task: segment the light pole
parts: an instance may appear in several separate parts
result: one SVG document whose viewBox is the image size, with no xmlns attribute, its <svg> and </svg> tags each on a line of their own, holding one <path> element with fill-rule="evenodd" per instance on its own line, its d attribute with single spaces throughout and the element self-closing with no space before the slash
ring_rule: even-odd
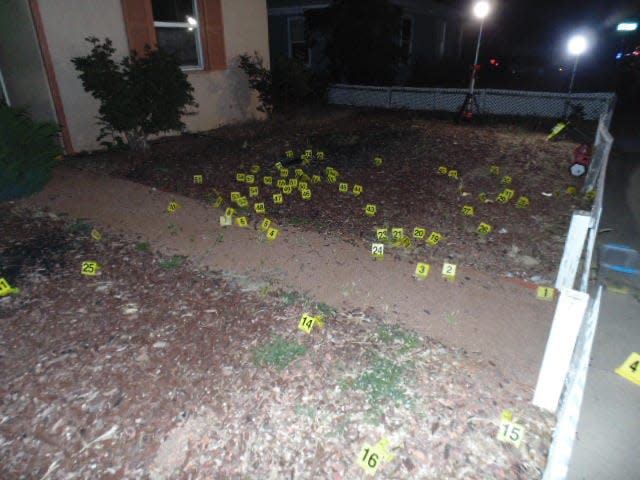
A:
<svg viewBox="0 0 640 480">
<path fill-rule="evenodd" d="M 475 55 L 470 78 L 469 91 L 466 96 L 465 101 L 461 110 L 460 115 L 460 120 L 472 120 L 474 110 L 478 110 L 474 95 L 476 78 L 478 69 L 479 54 L 482 38 L 484 20 L 491 10 L 489 2 L 484 0 L 480 0 L 475 3 L 472 10 L 474 16 L 480 20 L 480 26 L 476 46 Z"/>
<path fill-rule="evenodd" d="M 567 46 L 569 54 L 575 56 L 567 97 L 565 104 L 564 115 L 563 117 L 565 121 L 568 119 L 569 109 L 572 92 L 577 68 L 578 62 L 580 55 L 586 51 L 587 45 L 587 39 L 582 35 L 575 35 L 570 38 Z"/>
</svg>

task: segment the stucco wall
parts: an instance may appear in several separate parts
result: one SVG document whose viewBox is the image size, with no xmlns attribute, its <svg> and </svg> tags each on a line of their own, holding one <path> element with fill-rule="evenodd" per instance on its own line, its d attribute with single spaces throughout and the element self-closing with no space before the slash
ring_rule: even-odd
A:
<svg viewBox="0 0 640 480">
<path fill-rule="evenodd" d="M 13 0 L 6 2 L 0 1 L 0 66 L 6 86 L 9 99 L 13 107 L 27 107 L 33 119 L 40 120 L 58 121 L 57 120 L 38 43 L 35 30 L 27 0 Z"/>
<path fill-rule="evenodd" d="M 128 47 L 123 14 L 120 0 L 38 0 L 49 45 L 52 61 L 56 74 L 74 151 L 90 150 L 100 148 L 96 138 L 99 131 L 96 120 L 99 105 L 83 88 L 77 73 L 70 60 L 73 56 L 86 55 L 89 51 L 89 44 L 83 40 L 86 36 L 109 37 L 113 42 L 119 57 L 128 53 Z M 224 0 L 222 5 L 223 11 L 225 42 L 228 66 L 227 70 L 211 72 L 199 71 L 188 73 L 189 79 L 194 87 L 196 100 L 199 105 L 198 114 L 184 118 L 189 131 L 199 131 L 211 129 L 223 124 L 257 116 L 255 95 L 251 94 L 244 74 L 236 67 L 238 54 L 257 50 L 268 60 L 268 40 L 266 0 Z"/>
</svg>

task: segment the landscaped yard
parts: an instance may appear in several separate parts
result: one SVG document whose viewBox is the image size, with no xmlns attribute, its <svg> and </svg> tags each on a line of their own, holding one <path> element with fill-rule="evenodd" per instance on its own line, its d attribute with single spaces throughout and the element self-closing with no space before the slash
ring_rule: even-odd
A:
<svg viewBox="0 0 640 480">
<path fill-rule="evenodd" d="M 520 385 L 481 353 L 452 348 L 387 320 L 371 299 L 362 299 L 361 308 L 347 310 L 323 303 L 295 286 L 283 287 L 233 271 L 214 271 L 188 257 L 159 255 L 150 240 L 56 212 L 7 204 L 0 220 L 0 274 L 21 290 L 0 298 L 0 474 L 3 478 L 226 479 L 263 478 L 365 478 L 377 468 L 376 478 L 473 479 L 541 479 L 554 419 L 530 405 L 531 385 Z M 254 212 L 253 203 L 261 202 L 283 241 L 294 250 L 300 237 L 285 238 L 287 224 L 346 240 L 364 252 L 347 267 L 356 270 L 369 258 L 377 228 L 404 228 L 406 247 L 385 243 L 385 261 L 411 267 L 419 260 L 433 265 L 428 282 L 439 275 L 443 261 L 495 275 L 508 274 L 547 284 L 555 275 L 571 210 L 588 207 L 588 200 L 566 191 L 581 184 L 567 173 L 573 143 L 545 141 L 545 134 L 514 126 L 458 126 L 413 113 L 330 110 L 292 118 L 219 129 L 209 134 L 158 141 L 145 159 L 125 153 L 102 153 L 65 160 L 69 164 L 130 179 L 166 191 L 214 203 L 220 195 L 223 210 L 211 209 L 210 222 L 218 223 L 226 206 L 236 208 L 235 218 L 247 215 L 249 230 L 259 230 L 264 217 Z M 288 177 L 307 181 L 312 198 L 305 200 L 295 186 L 278 206 L 272 202 L 280 174 L 274 164 L 288 161 L 285 151 L 292 150 L 296 159 L 309 148 L 313 154 L 309 164 L 291 164 Z M 96 276 L 80 275 L 80 264 L 95 259 L 103 266 Z M 323 264 L 300 265 L 328 284 L 340 281 L 322 275 Z M 246 209 L 230 202 L 231 192 L 241 192 L 249 201 Z M 459 276 L 452 285 L 462 306 L 467 300 L 459 284 L 469 280 Z M 261 248 L 270 241 L 261 234 L 261 242 L 238 243 L 238 249 Z M 298 327 L 305 313 L 312 317 L 310 334 Z M 500 424 L 504 409 L 510 411 L 516 424 Z M 494 228 L 487 236 L 476 232 L 481 221 Z M 434 247 L 425 241 L 433 231 L 443 236 Z M 440 166 L 458 172 L 458 179 L 437 173 Z M 497 196 L 509 187 L 514 196 L 501 204 Z M 327 166 L 338 171 L 335 183 L 328 183 Z M 425 239 L 414 239 L 414 227 L 426 229 Z M 374 217 L 364 214 L 367 203 L 378 207 Z M 167 235 L 178 235 L 176 225 L 169 221 Z M 473 206 L 474 216 L 462 215 L 464 205 Z M 217 244 L 227 241 L 221 234 L 206 241 Z M 528 197 L 529 205 L 515 206 L 520 196 Z M 403 284 L 387 284 L 386 289 L 403 290 Z M 273 186 L 264 185 L 263 176 L 273 176 Z M 498 441 L 499 432 L 517 443 Z M 184 206 L 175 215 L 190 215 Z M 66 196 L 57 190 L 44 196 Z M 102 235 L 92 238 L 94 226 Z M 259 187 L 251 198 L 249 187 Z"/>
</svg>

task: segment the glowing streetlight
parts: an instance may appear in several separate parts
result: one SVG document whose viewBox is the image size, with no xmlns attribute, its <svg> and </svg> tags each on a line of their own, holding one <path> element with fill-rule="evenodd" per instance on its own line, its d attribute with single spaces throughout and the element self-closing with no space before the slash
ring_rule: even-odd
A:
<svg viewBox="0 0 640 480">
<path fill-rule="evenodd" d="M 473 115 L 474 106 L 477 110 L 477 105 L 475 104 L 474 91 L 478 67 L 479 53 L 482 37 L 484 20 L 490 12 L 491 7 L 488 1 L 480 0 L 475 3 L 472 10 L 474 16 L 480 20 L 480 26 L 476 46 L 474 61 L 471 74 L 469 90 L 462 108 L 460 117 L 464 119 L 471 120 Z"/>
<path fill-rule="evenodd" d="M 572 92 L 579 58 L 586 51 L 588 44 L 586 37 L 582 35 L 578 34 L 571 37 L 567 45 L 567 49 L 570 55 L 574 56 L 575 58 L 572 71 L 567 98 L 565 104 L 564 119 L 566 120 L 568 117 L 569 105 Z"/>
</svg>

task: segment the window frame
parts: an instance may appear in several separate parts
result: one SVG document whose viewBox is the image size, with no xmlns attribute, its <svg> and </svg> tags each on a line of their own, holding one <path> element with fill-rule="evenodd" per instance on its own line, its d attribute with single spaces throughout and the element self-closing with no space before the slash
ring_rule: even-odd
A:
<svg viewBox="0 0 640 480">
<path fill-rule="evenodd" d="M 158 28 L 183 28 L 197 30 L 195 37 L 196 56 L 198 60 L 198 65 L 180 65 L 181 70 L 186 71 L 194 71 L 205 70 L 205 60 L 203 48 L 202 33 L 202 25 L 199 4 L 199 0 L 192 0 L 194 18 L 198 24 L 194 27 L 189 22 L 173 22 L 157 21 L 152 18 L 153 26 L 154 30 Z"/>
<path fill-rule="evenodd" d="M 288 57 L 293 60 L 293 46 L 294 42 L 292 37 L 292 30 L 291 25 L 293 21 L 297 21 L 302 20 L 304 29 L 306 29 L 306 19 L 304 15 L 296 15 L 292 16 L 287 16 L 287 39 Z M 311 48 L 309 47 L 307 39 L 305 37 L 304 42 L 295 42 L 296 43 L 304 43 L 307 50 L 307 61 L 302 64 L 307 67 L 311 65 Z"/>
</svg>

